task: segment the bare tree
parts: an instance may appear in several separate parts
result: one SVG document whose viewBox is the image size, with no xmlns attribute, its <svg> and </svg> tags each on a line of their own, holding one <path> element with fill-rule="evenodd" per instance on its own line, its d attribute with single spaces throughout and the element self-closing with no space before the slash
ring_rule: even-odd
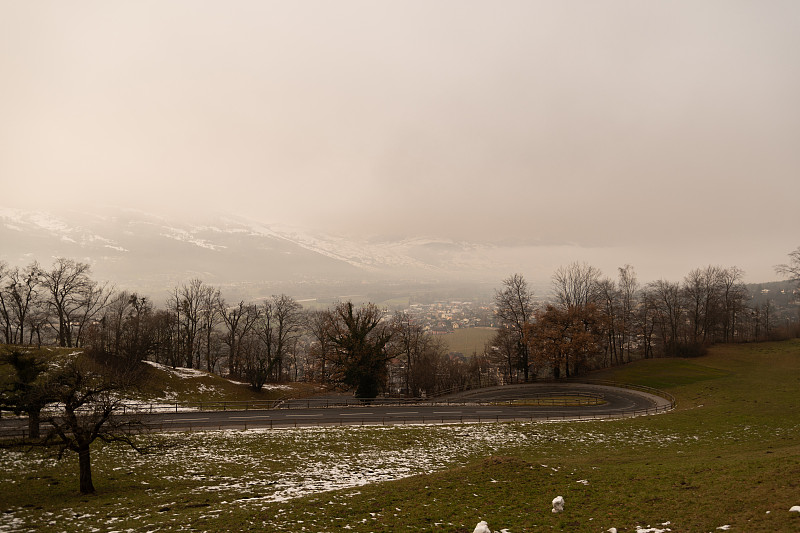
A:
<svg viewBox="0 0 800 533">
<path fill-rule="evenodd" d="M 620 307 L 618 326 L 620 337 L 620 357 L 623 361 L 627 352 L 627 361 L 630 362 L 631 358 L 630 353 L 631 349 L 630 344 L 632 334 L 634 319 L 634 311 L 636 307 L 636 297 L 638 286 L 637 278 L 633 266 L 627 265 L 618 269 L 619 274 L 617 284 L 619 297 Z"/>
<path fill-rule="evenodd" d="M 800 245 L 796 249 L 788 254 L 790 259 L 788 263 L 780 264 L 775 266 L 776 273 L 788 276 L 789 279 L 799 284 L 800 284 Z"/>
<path fill-rule="evenodd" d="M 274 346 L 273 354 L 276 361 L 274 366 L 276 373 L 275 377 L 279 380 L 283 372 L 284 358 L 286 357 L 288 349 L 300 335 L 302 320 L 301 314 L 302 306 L 293 299 L 285 294 L 272 297 L 272 308 L 274 329 L 274 335 L 272 335 Z"/>
<path fill-rule="evenodd" d="M 590 303 L 595 303 L 598 297 L 597 288 L 601 273 L 598 269 L 585 263 L 575 262 L 565 267 L 559 267 L 552 277 L 554 294 L 559 304 L 566 309 L 572 307 L 583 307 Z"/>
<path fill-rule="evenodd" d="M 48 295 L 47 303 L 58 324 L 52 326 L 57 334 L 59 346 L 71 347 L 74 345 L 74 327 L 85 314 L 85 308 L 92 307 L 92 299 L 97 297 L 94 284 L 90 278 L 90 265 L 65 258 L 57 258 L 50 270 L 42 272 L 42 281 Z"/>
<path fill-rule="evenodd" d="M 332 324 L 332 315 L 329 311 L 321 310 L 313 310 L 305 312 L 305 318 L 304 322 L 306 331 L 310 334 L 312 341 L 310 348 L 311 355 L 315 358 L 318 371 L 318 380 L 323 383 L 328 382 L 328 366 L 332 353 L 332 344 L 330 340 Z"/>
<path fill-rule="evenodd" d="M 633 318 L 638 335 L 641 340 L 641 350 L 645 359 L 650 358 L 654 356 L 653 343 L 653 338 L 656 326 L 656 310 L 657 302 L 655 293 L 652 291 L 650 286 L 646 286 L 641 292 L 639 300 L 640 304 L 637 308 Z"/>
<path fill-rule="evenodd" d="M 12 344 L 11 333 L 12 322 L 10 314 L 10 302 L 5 290 L 9 281 L 9 269 L 8 264 L 4 261 L 0 261 L 0 321 L 2 322 L 3 336 L 5 344 Z"/>
<path fill-rule="evenodd" d="M 213 372 L 217 362 L 216 350 L 212 350 L 212 346 L 214 341 L 215 328 L 221 319 L 220 299 L 221 299 L 219 290 L 210 286 L 203 286 L 200 298 L 200 326 L 201 330 L 205 336 L 205 351 L 206 367 L 209 372 Z"/>
<path fill-rule="evenodd" d="M 713 327 L 719 314 L 720 302 L 720 293 L 722 268 L 715 266 L 710 266 L 692 270 L 684 279 L 683 290 L 688 306 L 688 315 L 692 325 L 692 342 L 696 345 L 703 345 L 713 340 Z"/>
<path fill-rule="evenodd" d="M 774 309 L 772 299 L 768 298 L 759 307 L 759 311 L 763 328 L 761 332 L 761 340 L 771 340 L 773 325 L 772 321 Z"/>
<path fill-rule="evenodd" d="M 132 294 L 127 291 L 120 291 L 115 297 L 111 299 L 107 308 L 104 319 L 104 340 L 105 349 L 111 353 L 116 354 L 120 354 L 125 319 L 132 302 Z"/>
<path fill-rule="evenodd" d="M 606 363 L 619 364 L 621 357 L 619 352 L 621 351 L 619 335 L 620 333 L 620 321 L 621 307 L 618 288 L 611 278 L 606 278 L 598 281 L 597 286 L 598 301 L 601 305 L 601 309 L 606 319 L 606 326 L 605 330 L 606 344 L 605 351 L 610 357 L 606 359 Z"/>
<path fill-rule="evenodd" d="M 261 308 L 260 319 L 255 330 L 262 342 L 262 348 L 251 360 L 248 370 L 251 386 L 259 390 L 268 379 L 280 380 L 283 373 L 284 362 L 288 349 L 299 336 L 301 324 L 301 306 L 293 299 L 283 294 L 266 300 Z"/>
<path fill-rule="evenodd" d="M 502 327 L 509 329 L 513 334 L 517 344 L 518 356 L 517 362 L 524 375 L 525 382 L 529 381 L 529 346 L 525 339 L 525 327 L 532 319 L 535 308 L 533 291 L 529 289 L 526 281 L 522 275 L 516 273 L 503 281 L 503 291 L 495 291 L 495 298 L 496 312 Z"/>
<path fill-rule="evenodd" d="M 99 283 L 92 281 L 87 286 L 82 304 L 77 310 L 77 322 L 75 332 L 75 346 L 82 346 L 85 328 L 91 325 L 94 320 L 105 308 L 115 292 L 114 287 L 107 283 Z"/>
<path fill-rule="evenodd" d="M 152 320 L 153 324 L 155 344 L 155 358 L 156 362 L 174 367 L 179 365 L 182 357 L 176 317 L 171 311 L 164 309 L 158 309 L 153 314 Z"/>
<path fill-rule="evenodd" d="M 79 458 L 79 485 L 81 494 L 94 493 L 91 466 L 91 444 L 98 439 L 107 442 L 123 442 L 143 453 L 147 448 L 136 444 L 130 435 L 131 428 L 140 428 L 139 422 L 129 418 L 120 418 L 113 415 L 123 400 L 120 393 L 132 384 L 134 377 L 131 368 L 110 373 L 108 366 L 84 357 L 72 359 L 56 372 L 52 379 L 54 397 L 63 407 L 63 412 L 46 417 L 52 429 L 44 438 L 43 444 L 59 446 L 61 455 L 68 450 L 77 453 Z"/>
<path fill-rule="evenodd" d="M 745 272 L 734 266 L 721 271 L 719 280 L 722 293 L 722 318 L 723 342 L 729 342 L 733 340 L 737 330 L 739 318 L 745 307 L 745 300 L 747 296 L 747 289 L 741 280 Z"/>
<path fill-rule="evenodd" d="M 242 341 L 251 332 L 257 321 L 260 315 L 259 309 L 255 305 L 246 304 L 242 300 L 235 307 L 227 308 L 224 300 L 220 299 L 221 316 L 226 329 L 223 341 L 228 347 L 228 372 L 234 376 L 240 376 L 242 369 L 242 363 L 240 355 L 241 351 L 240 346 Z"/>
<path fill-rule="evenodd" d="M 147 297 L 134 293 L 129 297 L 130 307 L 124 323 L 122 344 L 120 355 L 132 361 L 140 361 L 145 359 L 155 350 L 155 331 L 153 327 L 153 305 Z"/>
<path fill-rule="evenodd" d="M 0 301 L 2 305 L 3 313 L 8 325 L 7 343 L 14 344 L 25 344 L 25 328 L 28 323 L 28 314 L 35 305 L 41 280 L 41 272 L 38 263 L 34 262 L 23 269 L 17 267 L 6 270 L 6 282 L 0 290 Z"/>
<path fill-rule="evenodd" d="M 396 312 L 392 319 L 392 326 L 395 332 L 392 341 L 392 350 L 395 355 L 403 359 L 404 365 L 402 375 L 404 383 L 404 390 L 406 395 L 413 397 L 418 395 L 415 385 L 412 381 L 413 372 L 420 354 L 423 334 L 422 328 L 414 322 L 412 318 L 408 313 L 402 312 Z"/>
<path fill-rule="evenodd" d="M 198 279 L 193 279 L 179 288 L 175 288 L 171 298 L 172 310 L 176 316 L 180 342 L 183 352 L 184 365 L 189 368 L 194 368 L 196 356 L 199 367 L 199 357 L 198 336 L 200 320 L 200 311 L 204 287 L 202 281 Z"/>
<path fill-rule="evenodd" d="M 88 355 L 74 354 L 55 365 L 51 365 L 46 372 L 46 384 L 39 387 L 47 391 L 48 400 L 56 402 L 60 409 L 41 418 L 49 424 L 50 430 L 42 437 L 30 437 L 17 440 L 3 440 L 1 447 L 28 447 L 33 446 L 58 447 L 60 459 L 66 451 L 73 451 L 79 455 L 79 487 L 82 494 L 94 493 L 91 464 L 91 444 L 98 439 L 107 442 L 124 442 L 141 452 L 147 452 L 149 447 L 139 446 L 130 435 L 132 430 L 141 428 L 141 424 L 132 418 L 115 416 L 114 411 L 122 401 L 122 394 L 136 379 L 136 367 L 115 366 L 108 361 L 98 361 Z"/>
<path fill-rule="evenodd" d="M 500 327 L 490 340 L 486 351 L 488 355 L 489 362 L 499 368 L 503 369 L 502 374 L 507 377 L 507 383 L 514 383 L 521 366 L 519 362 L 519 336 L 514 334 L 510 329 Z M 524 336 L 522 336 L 528 348 L 529 358 L 530 356 L 530 341 Z M 530 362 L 535 364 L 535 360 Z"/>
<path fill-rule="evenodd" d="M 442 358 L 446 352 L 441 339 L 437 339 L 426 333 L 420 324 L 416 323 L 409 313 L 401 312 L 396 312 L 392 319 L 391 325 L 393 334 L 389 349 L 391 354 L 400 360 L 403 390 L 408 397 L 420 397 L 422 393 L 431 394 L 435 392 L 436 385 L 435 374 Z"/>
<path fill-rule="evenodd" d="M 680 343 L 680 330 L 684 317 L 684 309 L 681 290 L 678 283 L 666 281 L 662 279 L 648 284 L 648 293 L 652 296 L 653 308 L 665 355 L 677 355 Z"/>
</svg>

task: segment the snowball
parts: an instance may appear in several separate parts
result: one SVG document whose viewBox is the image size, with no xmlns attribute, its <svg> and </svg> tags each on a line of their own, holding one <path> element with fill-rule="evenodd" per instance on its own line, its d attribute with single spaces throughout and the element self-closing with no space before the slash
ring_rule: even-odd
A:
<svg viewBox="0 0 800 533">
<path fill-rule="evenodd" d="M 564 500 L 562 496 L 557 496 L 557 497 L 553 499 L 552 503 L 553 507 L 552 512 L 554 513 L 558 513 L 564 511 Z"/>
</svg>

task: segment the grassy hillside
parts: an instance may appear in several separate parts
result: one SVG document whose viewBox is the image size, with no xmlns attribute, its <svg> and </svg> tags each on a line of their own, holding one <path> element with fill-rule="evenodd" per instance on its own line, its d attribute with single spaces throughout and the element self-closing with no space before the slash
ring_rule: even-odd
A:
<svg viewBox="0 0 800 533">
<path fill-rule="evenodd" d="M 187 403 L 228 401 L 235 402 L 273 400 L 288 397 L 303 397 L 318 392 L 318 387 L 309 384 L 297 383 L 274 385 L 268 384 L 260 391 L 255 391 L 246 384 L 235 382 L 204 371 L 178 368 L 174 369 L 167 366 L 148 364 L 143 364 L 136 390 L 128 392 L 127 396 L 138 401 L 156 403 Z M 15 347 L 0 345 L 0 354 L 15 349 L 35 354 L 42 359 L 56 364 L 60 360 L 81 350 L 73 348 L 53 348 Z M 7 365 L 0 365 L 0 384 L 8 379 L 11 368 Z"/>
<path fill-rule="evenodd" d="M 487 520 L 493 531 L 505 528 L 512 533 L 541 531 L 604 532 L 613 526 L 620 532 L 633 532 L 640 528 L 678 532 L 740 531 L 745 532 L 800 531 L 800 514 L 787 512 L 792 505 L 800 505 L 800 341 L 715 348 L 703 358 L 646 360 L 599 373 L 595 377 L 660 387 L 677 396 L 677 410 L 666 414 L 618 421 L 296 429 L 268 431 L 225 431 L 151 437 L 175 446 L 160 455 L 145 458 L 118 446 L 98 447 L 94 455 L 97 496 L 85 497 L 78 495 L 74 455 L 59 463 L 39 452 L 0 452 L 4 467 L 0 482 L 0 530 L 83 531 L 91 530 L 180 531 L 424 531 L 470 533 L 480 519 Z M 567 500 L 563 514 L 550 513 L 550 501 L 558 494 Z"/>
</svg>

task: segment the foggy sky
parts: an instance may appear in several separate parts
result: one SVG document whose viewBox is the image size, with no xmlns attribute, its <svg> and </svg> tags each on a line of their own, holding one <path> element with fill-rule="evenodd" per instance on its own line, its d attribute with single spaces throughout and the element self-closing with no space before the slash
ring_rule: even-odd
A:
<svg viewBox="0 0 800 533">
<path fill-rule="evenodd" d="M 235 212 L 255 219 L 334 231 L 362 238 L 428 236 L 486 242 L 574 247 L 576 260 L 592 259 L 591 250 L 612 251 L 619 265 L 644 259 L 685 273 L 686 265 L 736 264 L 763 279 L 800 243 L 800 31 L 800 2 L 483 1 L 157 1 L 115 2 L 3 2 L 0 7 L 0 174 L 4 205 L 15 207 L 110 204 L 176 214 L 209 211 Z"/>
</svg>

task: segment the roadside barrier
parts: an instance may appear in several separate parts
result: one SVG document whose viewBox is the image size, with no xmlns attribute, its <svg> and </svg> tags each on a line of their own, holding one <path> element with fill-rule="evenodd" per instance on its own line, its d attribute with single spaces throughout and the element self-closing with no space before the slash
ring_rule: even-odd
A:
<svg viewBox="0 0 800 533">
<path fill-rule="evenodd" d="M 677 405 L 674 396 L 664 391 L 648 387 L 601 380 L 568 381 L 568 383 L 596 385 L 627 389 L 648 393 L 665 399 L 668 403 L 649 408 L 615 413 L 554 415 L 550 414 L 519 416 L 513 413 L 495 414 L 488 416 L 465 416 L 459 413 L 439 413 L 435 416 L 418 415 L 403 417 L 367 417 L 332 420 L 316 420 L 305 418 L 286 418 L 265 420 L 259 424 L 227 421 L 223 424 L 205 424 L 182 421 L 164 421 L 145 425 L 148 431 L 201 431 L 217 429 L 227 429 L 270 428 L 341 426 L 345 425 L 380 426 L 415 424 L 452 424 L 513 422 L 542 422 L 622 419 L 667 412 Z M 190 412 L 236 411 L 315 408 L 424 405 L 433 406 L 514 406 L 573 407 L 602 405 L 605 401 L 602 393 L 570 392 L 550 392 L 518 398 L 498 400 L 463 398 L 403 399 L 376 398 L 367 402 L 356 398 L 328 399 L 280 400 L 240 402 L 225 401 L 164 404 L 126 403 L 119 406 L 116 413 L 124 415 Z M 25 437 L 27 427 L 17 426 L 0 426 L 0 438 Z M 19 422 L 25 421 L 25 417 L 14 417 Z"/>
<path fill-rule="evenodd" d="M 194 411 L 236 411 L 313 408 L 327 408 L 379 406 L 440 405 L 447 406 L 470 405 L 493 405 L 500 406 L 509 405 L 568 406 L 580 406 L 601 405 L 605 401 L 602 394 L 568 392 L 570 393 L 546 393 L 500 400 L 463 398 L 386 398 L 364 399 L 349 397 L 338 399 L 294 399 L 251 401 L 229 401 L 160 403 L 156 404 L 126 402 L 116 409 L 123 414 L 151 414 L 169 412 Z"/>
</svg>

